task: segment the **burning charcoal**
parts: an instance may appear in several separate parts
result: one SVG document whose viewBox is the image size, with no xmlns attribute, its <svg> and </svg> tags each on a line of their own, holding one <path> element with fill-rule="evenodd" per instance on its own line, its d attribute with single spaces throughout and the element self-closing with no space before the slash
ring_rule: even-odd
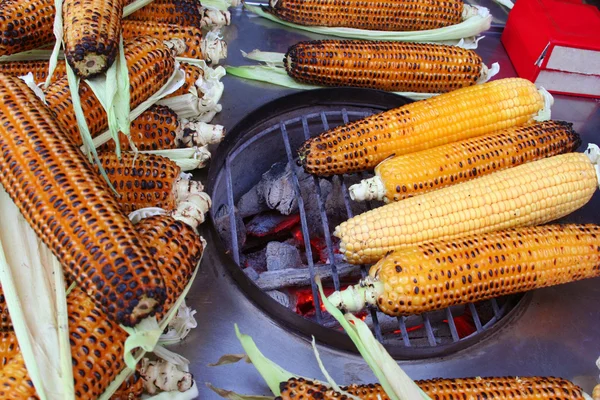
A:
<svg viewBox="0 0 600 400">
<path fill-rule="evenodd" d="M 270 242 L 267 246 L 266 253 L 267 271 L 275 271 L 292 268 L 297 268 L 302 266 L 302 262 L 299 251 L 296 247 L 285 243 L 275 242 Z"/>
<path fill-rule="evenodd" d="M 259 273 L 251 267 L 248 267 L 243 269 L 244 273 L 253 281 L 257 281 L 259 278 Z"/>
<path fill-rule="evenodd" d="M 256 283 L 262 290 L 275 290 L 283 288 L 305 286 L 311 286 L 311 280 L 308 268 L 299 269 L 289 268 L 288 269 L 269 271 L 262 273 Z M 343 263 L 336 266 L 339 278 L 348 278 L 352 279 L 360 277 L 360 266 Z M 326 282 L 331 279 L 332 273 L 330 265 L 317 265 L 315 267 L 315 273 L 321 277 L 322 281 Z"/>
<path fill-rule="evenodd" d="M 263 237 L 276 234 L 283 231 L 291 229 L 294 226 L 300 221 L 299 215 L 293 215 L 289 216 L 281 215 L 275 212 L 270 212 L 257 215 L 249 221 L 246 227 L 248 235 L 259 237 Z"/>
<path fill-rule="evenodd" d="M 280 291 L 275 290 L 271 290 L 266 292 L 268 295 L 279 303 L 287 308 L 290 308 L 291 304 L 290 303 L 290 299 L 288 295 Z"/>
<path fill-rule="evenodd" d="M 258 272 L 265 272 L 267 269 L 266 248 L 252 253 L 246 254 L 244 263 L 242 264 L 247 268 L 251 268 Z"/>
<path fill-rule="evenodd" d="M 231 229 L 229 208 L 226 204 L 222 204 L 215 214 L 215 225 L 222 239 L 224 244 L 229 252 L 234 251 L 233 247 Z M 234 209 L 235 222 L 237 233 L 238 250 L 244 245 L 246 240 L 246 228 L 241 217 L 235 208 Z"/>
</svg>

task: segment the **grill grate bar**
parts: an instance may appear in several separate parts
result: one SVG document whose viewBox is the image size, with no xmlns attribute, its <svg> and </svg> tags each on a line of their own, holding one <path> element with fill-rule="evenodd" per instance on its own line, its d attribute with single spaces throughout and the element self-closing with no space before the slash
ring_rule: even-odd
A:
<svg viewBox="0 0 600 400">
<path fill-rule="evenodd" d="M 482 330 L 482 326 L 480 318 L 478 313 L 473 303 L 469 303 L 468 305 L 472 315 L 476 328 L 477 332 L 481 332 Z"/>
<path fill-rule="evenodd" d="M 422 316 L 428 340 L 430 346 L 434 347 L 438 345 L 437 344 L 435 336 L 432 328 L 430 319 L 428 314 L 426 313 L 422 315 Z"/>
<path fill-rule="evenodd" d="M 491 303 L 494 314 L 494 315 L 498 320 L 502 315 L 497 301 L 494 297 L 492 300 L 491 298 Z"/>
<path fill-rule="evenodd" d="M 327 252 L 332 272 L 332 277 L 335 291 L 340 290 L 340 286 L 339 277 L 336 264 L 335 259 L 328 218 L 326 212 L 325 203 L 323 199 L 319 179 L 314 176 L 312 177 L 319 206 L 320 215 L 323 228 L 323 232 L 327 248 Z M 310 133 L 307 120 L 303 117 L 302 123 L 305 140 L 310 139 Z M 326 117 L 324 113 L 321 113 L 323 124 L 326 130 L 328 125 Z M 314 281 L 311 281 L 311 285 L 315 285 Z"/>
<path fill-rule="evenodd" d="M 405 322 L 405 317 L 397 317 L 400 329 L 402 339 L 405 347 L 411 347 L 410 339 L 409 338 L 407 328 Z"/>
<path fill-rule="evenodd" d="M 240 262 L 240 252 L 237 234 L 237 230 L 235 214 L 235 208 L 233 192 L 233 181 L 231 176 L 231 172 L 230 157 L 227 157 L 225 165 L 227 180 L 226 178 L 227 194 L 228 210 L 230 227 L 232 239 L 232 251 L 234 260 L 239 266 Z"/>
<path fill-rule="evenodd" d="M 313 298 L 313 303 L 315 307 L 316 317 L 317 322 L 321 324 L 322 318 L 322 314 L 318 290 L 315 284 L 315 270 L 313 260 L 307 221 L 306 217 L 306 213 L 298 179 L 295 168 L 291 168 L 292 181 L 295 193 L 297 197 L 299 211 L 301 222 L 301 227 L 303 235 L 307 260 L 311 283 L 311 287 Z M 293 166 L 294 159 L 285 123 L 280 123 L 280 129 L 289 163 Z"/>
<path fill-rule="evenodd" d="M 460 339 L 457 330 L 453 315 L 450 308 L 446 308 L 446 316 L 450 330 L 453 342 L 458 342 Z"/>
</svg>

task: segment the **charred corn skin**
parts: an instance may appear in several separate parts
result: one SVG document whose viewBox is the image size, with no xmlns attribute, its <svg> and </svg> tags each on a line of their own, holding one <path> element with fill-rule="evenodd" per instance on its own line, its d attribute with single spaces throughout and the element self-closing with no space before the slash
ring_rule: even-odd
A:
<svg viewBox="0 0 600 400">
<path fill-rule="evenodd" d="M 118 51 L 121 32 L 121 22 L 125 0 L 63 0 L 63 36 L 65 47 L 64 51 L 66 60 L 73 69 L 76 75 L 84 79 L 90 78 L 106 71 L 115 61 Z"/>
<path fill-rule="evenodd" d="M 130 100 L 132 110 L 165 85 L 174 71 L 175 60 L 170 51 L 161 40 L 145 36 L 125 41 L 125 56 L 129 72 L 130 84 Z M 47 87 L 45 91 L 45 96 L 48 106 L 53 112 L 55 117 L 65 132 L 80 146 L 82 144 L 66 76 Z M 107 129 L 108 125 L 107 115 L 99 101 L 85 82 L 80 82 L 79 93 L 83 110 L 89 128 L 92 135 L 97 135 Z"/>
<path fill-rule="evenodd" d="M 132 152 L 122 152 L 119 160 L 115 153 L 111 152 L 102 152 L 98 154 L 100 161 L 106 172 L 113 186 L 120 196 L 117 201 L 123 213 L 127 214 L 138 209 L 149 207 L 158 207 L 168 210 L 175 209 L 177 199 L 175 185 L 179 177 L 181 170 L 176 163 L 166 157 L 150 154 L 136 154 Z"/>
<path fill-rule="evenodd" d="M 579 153 L 568 153 L 531 162 L 468 181 L 383 206 L 354 217 L 338 226 L 333 234 L 341 239 L 340 251 L 350 263 L 374 263 L 389 252 L 435 240 L 452 240 L 468 235 L 526 226 L 532 226 L 552 221 L 569 214 L 588 202 L 598 187 L 598 182 L 595 167 L 586 155 Z"/>
<path fill-rule="evenodd" d="M 144 382 L 140 375 L 137 369 L 132 376 L 128 379 L 124 381 L 116 392 L 111 396 L 111 400 L 134 400 L 141 399 L 143 392 L 143 386 Z"/>
<path fill-rule="evenodd" d="M 54 0 L 2 0 L 0 3 L 0 55 L 7 55 L 29 50 L 35 49 L 44 45 L 54 42 L 53 24 L 55 13 Z"/>
<path fill-rule="evenodd" d="M 316 26 L 343 27 L 372 30 L 397 31 L 412 31 L 434 29 L 456 24 L 462 21 L 463 2 L 459 0 L 444 1 L 398 0 L 300 0 L 270 0 L 270 7 L 265 9 L 283 20 L 301 25 Z"/>
<path fill-rule="evenodd" d="M 369 275 L 373 281 L 381 282 L 383 289 L 376 301 L 380 310 L 389 315 L 402 315 L 419 314 L 460 304 L 480 301 L 504 295 L 600 276 L 600 225 L 548 225 L 538 227 L 522 228 L 469 236 L 454 240 L 442 240 L 395 252 L 381 260 L 370 269 Z"/>
<path fill-rule="evenodd" d="M 389 91 L 435 93 L 442 93 L 468 86 L 473 85 L 480 79 L 484 66 L 482 59 L 473 51 L 454 46 L 443 45 L 394 42 L 378 42 L 351 40 L 319 40 L 308 42 L 301 42 L 291 47 L 285 55 L 284 62 L 287 72 L 293 79 L 308 84 L 337 87 L 341 86 L 362 87 Z"/>
<path fill-rule="evenodd" d="M 162 23 L 153 21 L 123 20 L 123 35 L 124 39 L 133 39 L 140 36 L 151 36 L 165 41 L 177 38 L 183 40 L 185 44 L 185 50 L 178 56 L 197 59 L 202 59 L 201 45 L 202 41 L 202 31 L 198 28 L 191 26 L 182 26 L 174 24 Z"/>
<path fill-rule="evenodd" d="M 190 280 L 204 250 L 204 245 L 202 239 L 190 226 L 167 215 L 157 215 L 142 220 L 136 225 L 136 229 L 146 242 L 153 256 L 157 260 L 159 268 L 165 280 L 169 282 L 167 286 L 167 298 L 162 309 L 158 314 L 159 318 L 163 317 L 173 306 Z"/>
<path fill-rule="evenodd" d="M 45 82 L 48 74 L 49 65 L 49 61 L 39 61 L 24 61 L 4 62 L 0 63 L 0 73 L 12 76 L 18 76 L 16 77 L 27 75 L 30 71 L 33 75 L 34 81 L 39 84 Z M 52 82 L 54 82 L 62 77 L 66 75 L 66 73 L 64 61 L 59 60 L 53 75 Z"/>
<path fill-rule="evenodd" d="M 375 168 L 376 176 L 350 188 L 351 197 L 355 200 L 383 200 L 387 202 L 400 200 L 469 180 L 498 171 L 547 157 L 574 151 L 581 145 L 581 138 L 572 128 L 572 124 L 559 121 L 546 121 L 508 129 L 495 134 L 483 136 L 441 146 L 419 152 L 391 158 L 382 162 Z M 384 189 L 377 192 L 369 192 L 370 187 Z M 414 165 L 420 165 L 415 170 Z"/>
<path fill-rule="evenodd" d="M 159 105 L 154 105 L 145 111 L 137 118 L 131 122 L 130 131 L 130 137 L 133 142 L 139 151 L 145 151 L 169 149 L 174 149 L 177 145 L 176 140 L 180 125 L 177 114 L 171 109 L 165 106 Z M 126 151 L 131 150 L 129 139 L 121 132 L 119 138 L 121 150 Z M 102 150 L 114 150 L 116 146 L 112 139 L 102 147 Z"/>
<path fill-rule="evenodd" d="M 380 162 L 392 155 L 398 156 L 494 132 L 527 123 L 544 107 L 544 99 L 531 82 L 520 78 L 507 78 L 464 88 L 410 104 L 334 128 L 306 141 L 299 150 L 299 162 L 308 173 L 325 176 L 354 172 L 372 169 Z"/>
<path fill-rule="evenodd" d="M 185 74 L 185 82 L 183 86 L 173 93 L 167 96 L 167 98 L 188 94 L 192 89 L 196 87 L 196 82 L 203 77 L 204 74 L 202 69 L 195 65 L 183 62 L 180 63 L 180 68 Z M 199 97 L 202 97 L 201 93 Z M 199 90 L 196 91 L 199 92 Z"/>
<path fill-rule="evenodd" d="M 10 360 L 18 354 L 20 354 L 20 350 L 19 346 L 15 332 L 11 330 L 12 331 L 8 331 L 0 332 L 0 367 L 4 367 Z"/>
<path fill-rule="evenodd" d="M 137 236 L 130 221 L 122 213 L 117 202 L 104 182 L 69 138 L 65 135 L 42 102 L 19 78 L 0 75 L 0 94 L 3 100 L 3 111 L 0 115 L 0 182 L 36 233 L 52 251 L 65 269 L 65 273 L 88 293 L 104 313 L 117 322 L 127 326 L 133 326 L 146 316 L 151 315 L 165 297 L 164 283 L 154 261 Z"/>
<path fill-rule="evenodd" d="M 436 379 L 416 381 L 417 385 L 429 396 L 437 400 L 468 399 L 523 400 L 537 400 L 542 398 L 552 400 L 584 400 L 582 389 L 565 379 L 552 377 L 492 377 L 478 378 L 446 379 Z M 300 399 L 310 400 L 349 399 L 346 395 L 336 392 L 324 385 L 301 378 L 292 378 L 280 385 L 281 395 L 277 400 L 293 400 Z M 354 384 L 340 389 L 363 400 L 390 400 L 380 384 L 358 385 Z"/>
</svg>

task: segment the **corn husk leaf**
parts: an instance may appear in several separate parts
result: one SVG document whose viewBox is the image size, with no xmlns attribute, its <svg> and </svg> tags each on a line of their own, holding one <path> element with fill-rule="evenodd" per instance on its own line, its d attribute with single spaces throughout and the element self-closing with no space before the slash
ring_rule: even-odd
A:
<svg viewBox="0 0 600 400">
<path fill-rule="evenodd" d="M 157 344 L 152 351 L 154 355 L 155 355 L 161 359 L 166 361 L 176 366 L 181 367 L 180 369 L 187 372 L 189 371 L 189 367 L 190 361 L 184 357 L 166 348 L 159 344 Z"/>
<path fill-rule="evenodd" d="M 232 6 L 231 2 L 226 0 L 202 0 L 201 4 L 202 4 L 203 7 L 216 10 L 225 11 L 230 7 Z"/>
<path fill-rule="evenodd" d="M 55 15 L 53 27 L 53 31 L 55 38 L 55 43 L 49 59 L 49 69 L 46 81 L 44 85 L 46 87 L 51 84 L 52 77 L 56 67 L 59 54 L 63 44 L 63 23 L 62 8 L 63 0 L 54 0 L 55 10 Z"/>
<path fill-rule="evenodd" d="M 457 44 L 460 39 L 475 36 L 489 29 L 491 25 L 492 18 L 487 9 L 478 6 L 478 14 L 471 17 L 456 25 L 430 30 L 397 32 L 399 31 L 382 31 L 347 28 L 321 27 L 319 26 L 304 26 L 284 21 L 265 11 L 259 6 L 245 4 L 244 7 L 251 12 L 259 16 L 289 27 L 320 34 L 348 38 L 367 40 L 387 40 L 413 42 L 428 42 L 447 41 L 455 40 Z"/>
<path fill-rule="evenodd" d="M 9 55 L 4 55 L 0 56 L 0 62 L 11 62 L 22 61 L 45 60 L 49 60 L 52 55 L 52 50 L 35 49 L 27 51 L 13 54 Z M 59 50 L 58 59 L 64 59 L 63 52 Z"/>
<path fill-rule="evenodd" d="M 67 309 L 64 278 L 61 265 L 29 225 L 6 192 L 0 187 L 0 275 L 0 280 L 11 318 L 28 373 L 41 399 L 74 399 L 74 389 L 67 317 Z"/>
<path fill-rule="evenodd" d="M 176 344 L 183 340 L 189 333 L 193 329 L 197 327 L 197 322 L 194 317 L 197 311 L 187 306 L 184 301 L 178 310 L 176 315 L 168 325 L 167 332 L 162 334 L 159 340 L 159 344 L 163 345 Z"/>
<path fill-rule="evenodd" d="M 45 99 L 45 95 L 43 91 L 36 83 L 32 72 L 30 72 L 23 76 L 18 77 L 25 82 L 30 89 L 34 92 L 37 97 L 41 99 L 44 104 L 47 104 Z"/>
<path fill-rule="evenodd" d="M 190 171 L 205 167 L 208 163 L 211 157 L 211 155 L 207 145 L 198 147 L 196 146 L 190 148 L 186 148 L 162 150 L 142 151 L 141 153 L 158 155 L 169 158 L 173 161 L 180 167 L 182 171 Z"/>
<path fill-rule="evenodd" d="M 211 363 L 207 365 L 212 367 L 216 366 L 219 366 L 237 363 L 238 362 L 243 361 L 247 363 L 252 363 L 252 362 L 249 357 L 245 354 L 226 354 L 228 355 L 224 355 L 215 363 Z"/>
<path fill-rule="evenodd" d="M 223 398 L 231 400 L 272 400 L 276 399 L 272 396 L 265 396 L 245 395 L 239 394 L 235 392 L 219 388 L 216 387 L 209 383 L 206 383 L 206 386 L 212 390 L 217 394 Z"/>
</svg>

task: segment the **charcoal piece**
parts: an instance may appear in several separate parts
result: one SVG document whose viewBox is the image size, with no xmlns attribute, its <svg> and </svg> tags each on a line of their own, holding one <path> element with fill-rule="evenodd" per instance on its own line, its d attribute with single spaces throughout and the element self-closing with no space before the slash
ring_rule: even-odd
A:
<svg viewBox="0 0 600 400">
<path fill-rule="evenodd" d="M 290 216 L 282 215 L 276 212 L 270 212 L 262 213 L 255 216 L 246 224 L 247 234 L 256 237 L 263 237 L 276 234 L 283 231 L 290 230 L 293 226 L 297 225 L 300 220 L 299 215 L 292 215 Z"/>
<path fill-rule="evenodd" d="M 265 211 L 269 210 L 269 208 L 266 204 L 262 195 L 262 193 L 259 193 L 259 186 L 255 186 L 251 189 L 240 198 L 237 204 L 237 208 L 241 217 L 244 218 L 256 215 Z"/>
<path fill-rule="evenodd" d="M 242 265 L 247 268 L 251 268 L 260 273 L 267 271 L 266 247 L 258 251 L 246 254 L 244 262 Z"/>
<path fill-rule="evenodd" d="M 302 266 L 302 262 L 299 251 L 296 247 L 285 243 L 275 242 L 271 242 L 267 245 L 266 252 L 267 271 L 274 271 L 292 268 L 297 268 Z"/>
<path fill-rule="evenodd" d="M 313 237 L 318 236 L 323 237 L 323 223 L 321 217 L 320 204 L 319 197 L 317 196 L 315 179 L 311 176 L 310 179 L 303 180 L 301 185 L 302 189 L 302 196 L 304 200 L 304 204 L 308 225 L 309 234 Z M 332 186 L 331 181 L 324 179 L 317 179 L 321 192 L 321 199 L 325 205 L 331 192 Z M 330 225 L 329 233 L 333 232 L 334 227 Z"/>
<path fill-rule="evenodd" d="M 285 307 L 290 309 L 291 305 L 290 298 L 287 294 L 277 290 L 273 290 L 265 292 L 269 295 L 269 296 Z"/>
<path fill-rule="evenodd" d="M 243 271 L 252 281 L 257 281 L 259 278 L 259 273 L 251 267 L 246 267 L 248 268 L 244 268 Z"/>
<path fill-rule="evenodd" d="M 220 206 L 215 214 L 215 226 L 229 254 L 233 251 L 233 236 L 231 233 L 230 214 L 228 205 L 224 204 Z M 234 213 L 238 246 L 238 250 L 242 248 L 246 241 L 246 228 L 244 223 L 236 208 L 234 208 Z"/>
<path fill-rule="evenodd" d="M 311 280 L 308 268 L 300 269 L 291 268 L 282 270 L 269 271 L 262 273 L 256 283 L 262 290 L 275 290 L 290 287 L 311 286 Z M 360 277 L 360 266 L 343 263 L 336 266 L 339 278 L 349 278 L 354 279 Z M 332 274 L 331 265 L 315 265 L 315 274 L 320 276 L 323 282 L 331 280 Z"/>
</svg>

